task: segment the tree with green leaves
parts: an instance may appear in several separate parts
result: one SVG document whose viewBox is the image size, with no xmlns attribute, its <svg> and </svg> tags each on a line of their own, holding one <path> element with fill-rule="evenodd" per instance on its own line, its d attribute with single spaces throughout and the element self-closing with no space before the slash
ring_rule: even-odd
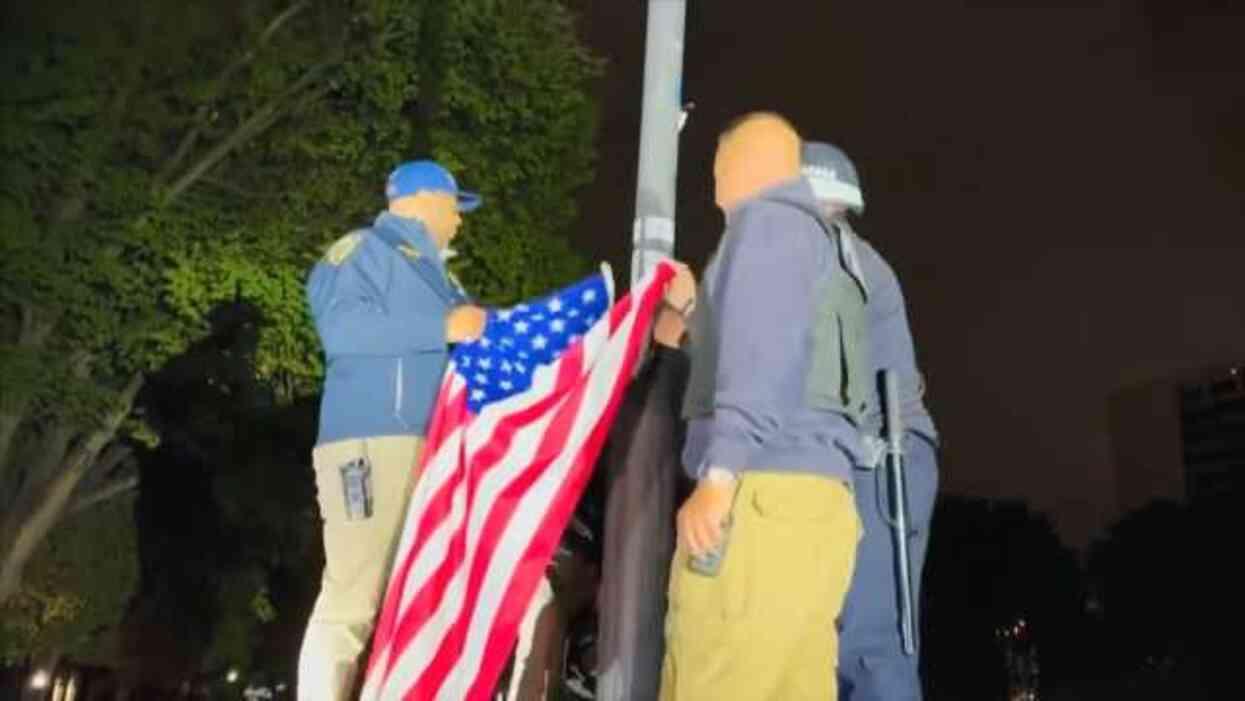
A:
<svg viewBox="0 0 1245 701">
<path fill-rule="evenodd" d="M 134 489 L 133 451 L 160 439 L 143 414 L 143 389 L 147 376 L 208 333 L 211 311 L 224 302 L 246 301 L 262 313 L 253 371 L 279 403 L 317 392 L 322 358 L 302 298 L 306 271 L 327 243 L 371 220 L 382 202 L 383 177 L 399 161 L 428 154 L 447 164 L 489 202 L 468 224 L 455 268 L 470 290 L 489 303 L 517 299 L 563 283 L 586 270 L 562 236 L 574 217 L 574 193 L 592 177 L 593 105 L 585 87 L 599 67 L 576 40 L 572 16 L 558 0 L 197 0 L 181 3 L 52 0 L 8 9 L 0 104 L 0 496 L 0 606 L 18 593 L 30 557 L 67 514 Z"/>
<path fill-rule="evenodd" d="M 141 526 L 142 583 L 119 632 L 123 653 L 114 665 L 124 678 L 174 688 L 187 678 L 221 679 L 228 669 L 248 670 L 258 658 L 256 651 L 266 641 L 271 624 L 284 625 L 289 617 L 307 617 L 301 589 L 291 594 L 283 579 L 291 576 L 310 590 L 317 586 L 318 524 L 305 455 L 315 435 L 314 401 L 299 401 L 290 406 L 273 406 L 253 371 L 257 331 L 255 310 L 246 304 L 233 304 L 214 312 L 212 335 L 147 378 L 144 408 L 163 440 L 155 450 L 140 453 L 144 482 L 136 510 Z"/>
<path fill-rule="evenodd" d="M 113 651 L 101 647 L 107 639 L 104 634 L 115 630 L 138 583 L 137 540 L 132 496 L 111 501 L 101 507 L 67 515 L 61 525 L 43 543 L 29 565 L 24 586 L 0 620 L 0 661 L 15 662 L 30 656 L 52 658 L 64 655 L 95 659 L 112 657 Z"/>
</svg>

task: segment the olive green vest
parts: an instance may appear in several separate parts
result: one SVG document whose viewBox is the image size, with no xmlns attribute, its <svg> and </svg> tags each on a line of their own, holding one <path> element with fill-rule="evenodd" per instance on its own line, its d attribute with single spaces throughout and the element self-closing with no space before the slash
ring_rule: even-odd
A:
<svg viewBox="0 0 1245 701">
<path fill-rule="evenodd" d="M 832 411 L 845 415 L 857 425 L 861 425 L 869 410 L 874 391 L 869 365 L 870 350 L 866 309 L 867 289 L 855 260 L 851 235 L 812 210 L 800 207 L 817 221 L 837 252 L 833 270 L 827 271 L 818 284 L 811 328 L 810 364 L 806 384 L 805 399 L 809 408 Z M 702 418 L 713 413 L 714 387 L 718 363 L 718 351 L 712 304 L 702 285 L 698 292 L 697 304 L 689 320 L 691 366 L 688 384 L 684 397 L 683 414 L 684 419 Z M 780 314 L 788 310 L 772 310 Z"/>
</svg>

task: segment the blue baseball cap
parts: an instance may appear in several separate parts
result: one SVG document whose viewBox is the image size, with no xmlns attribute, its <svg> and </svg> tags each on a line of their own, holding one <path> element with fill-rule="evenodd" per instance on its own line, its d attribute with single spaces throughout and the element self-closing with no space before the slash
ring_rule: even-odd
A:
<svg viewBox="0 0 1245 701">
<path fill-rule="evenodd" d="M 460 211 L 469 212 L 479 207 L 482 201 L 479 194 L 460 190 L 452 174 L 440 164 L 430 160 L 421 160 L 403 163 L 393 170 L 388 177 L 385 193 L 389 201 L 402 197 L 413 195 L 423 191 L 442 192 L 456 195 Z"/>
</svg>

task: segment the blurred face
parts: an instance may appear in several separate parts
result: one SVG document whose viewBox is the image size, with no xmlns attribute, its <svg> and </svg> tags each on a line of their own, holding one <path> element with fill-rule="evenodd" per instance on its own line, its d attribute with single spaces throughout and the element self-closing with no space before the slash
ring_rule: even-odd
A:
<svg viewBox="0 0 1245 701">
<path fill-rule="evenodd" d="M 747 118 L 723 135 L 719 142 L 714 161 L 715 203 L 728 215 L 747 200 L 769 188 L 799 176 L 800 166 L 800 140 L 793 128 L 781 117 L 765 113 L 761 113 Z"/>
<path fill-rule="evenodd" d="M 399 216 L 420 220 L 439 249 L 445 250 L 456 236 L 462 223 L 462 219 L 456 196 L 441 192 L 421 192 L 415 195 L 400 198 L 390 202 L 389 210 Z"/>
<path fill-rule="evenodd" d="M 459 210 L 457 198 L 453 195 L 445 193 L 427 193 L 420 196 L 429 198 L 429 206 L 424 217 L 424 222 L 439 249 L 444 250 L 457 235 L 462 223 L 462 218 Z"/>
<path fill-rule="evenodd" d="M 724 212 L 728 212 L 743 200 L 746 188 L 746 184 L 739 166 L 739 149 L 735 139 L 728 135 L 720 141 L 716 152 L 713 169 L 715 184 L 715 203 Z"/>
</svg>

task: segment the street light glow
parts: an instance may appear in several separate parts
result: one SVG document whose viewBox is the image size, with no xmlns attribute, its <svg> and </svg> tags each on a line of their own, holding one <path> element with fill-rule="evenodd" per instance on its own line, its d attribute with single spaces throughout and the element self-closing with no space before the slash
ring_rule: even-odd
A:
<svg viewBox="0 0 1245 701">
<path fill-rule="evenodd" d="M 39 690 L 46 689 L 50 682 L 50 676 L 46 670 L 39 669 L 35 671 L 31 676 L 29 684 L 31 689 Z"/>
<path fill-rule="evenodd" d="M 237 669 L 230 669 L 227 674 L 226 677 L 227 682 L 232 684 L 237 682 L 239 678 L 239 673 Z"/>
</svg>

